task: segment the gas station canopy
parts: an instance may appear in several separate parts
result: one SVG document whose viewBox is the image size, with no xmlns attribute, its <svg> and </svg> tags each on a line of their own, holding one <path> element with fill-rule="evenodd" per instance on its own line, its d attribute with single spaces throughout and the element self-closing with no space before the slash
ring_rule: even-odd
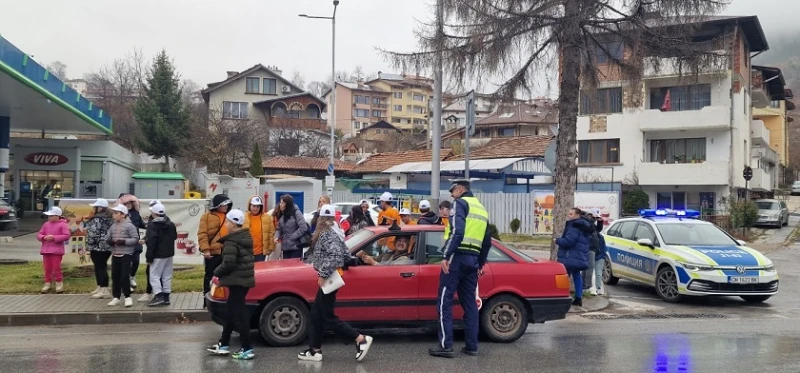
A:
<svg viewBox="0 0 800 373">
<path fill-rule="evenodd" d="M 0 35 L 0 117 L 10 117 L 11 132 L 40 132 L 77 134 L 112 135 L 112 120 L 109 115 L 82 96 L 62 81 L 49 73 L 46 69 Z"/>
</svg>

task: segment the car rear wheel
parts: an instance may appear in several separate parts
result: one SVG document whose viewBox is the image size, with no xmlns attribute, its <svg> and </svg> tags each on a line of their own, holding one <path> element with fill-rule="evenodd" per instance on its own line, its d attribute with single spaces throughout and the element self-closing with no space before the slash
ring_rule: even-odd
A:
<svg viewBox="0 0 800 373">
<path fill-rule="evenodd" d="M 678 285 L 678 278 L 673 268 L 669 266 L 664 266 L 657 272 L 656 283 L 656 289 L 657 293 L 662 300 L 672 303 L 676 303 L 682 300 L 683 296 L 679 294 Z"/>
<path fill-rule="evenodd" d="M 287 347 L 299 345 L 306 337 L 309 325 L 309 310 L 307 305 L 299 299 L 289 296 L 279 297 L 269 302 L 262 310 L 259 322 L 259 332 L 269 345 L 275 347 Z"/>
<path fill-rule="evenodd" d="M 500 295 L 490 299 L 482 308 L 480 315 L 480 327 L 483 334 L 490 340 L 494 342 L 505 343 L 513 342 L 519 339 L 526 331 L 528 324 L 528 310 L 519 298 L 509 295 Z"/>
<path fill-rule="evenodd" d="M 614 276 L 613 275 L 611 267 L 610 260 L 606 258 L 603 269 L 602 276 L 602 280 L 604 284 L 615 285 L 619 282 L 619 278 Z"/>
<path fill-rule="evenodd" d="M 769 299 L 772 296 L 768 295 L 760 295 L 758 296 L 753 295 L 749 296 L 740 296 L 745 302 L 752 303 L 762 303 Z"/>
</svg>

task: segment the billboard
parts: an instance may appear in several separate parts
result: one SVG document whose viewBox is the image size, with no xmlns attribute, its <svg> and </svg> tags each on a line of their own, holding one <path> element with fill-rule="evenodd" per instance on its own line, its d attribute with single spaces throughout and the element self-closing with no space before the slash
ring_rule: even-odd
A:
<svg viewBox="0 0 800 373">
<path fill-rule="evenodd" d="M 604 222 L 606 226 L 620 217 L 620 211 L 619 192 L 614 191 L 610 192 L 590 192 L 578 191 L 575 194 L 574 206 L 582 210 L 588 212 L 599 210 Z M 534 225 L 533 230 L 534 234 L 553 234 L 553 211 L 555 204 L 555 200 L 554 193 L 550 191 L 533 192 L 534 220 Z"/>
</svg>

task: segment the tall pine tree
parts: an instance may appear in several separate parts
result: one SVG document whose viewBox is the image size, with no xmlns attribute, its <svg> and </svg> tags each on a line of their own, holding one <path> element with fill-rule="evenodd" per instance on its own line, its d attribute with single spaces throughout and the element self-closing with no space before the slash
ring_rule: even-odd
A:
<svg viewBox="0 0 800 373">
<path fill-rule="evenodd" d="M 156 158 L 165 157 L 164 169 L 169 170 L 170 158 L 178 156 L 188 144 L 189 134 L 189 113 L 181 99 L 180 77 L 176 72 L 172 62 L 167 55 L 164 49 L 154 58 L 142 96 L 138 99 L 134 107 L 134 114 L 141 133 L 136 143 L 142 151 Z"/>
<path fill-rule="evenodd" d="M 254 176 L 259 176 L 264 174 L 263 163 L 261 154 L 259 148 L 258 143 L 254 143 L 253 152 L 252 151 L 250 170 L 250 174 Z"/>
</svg>

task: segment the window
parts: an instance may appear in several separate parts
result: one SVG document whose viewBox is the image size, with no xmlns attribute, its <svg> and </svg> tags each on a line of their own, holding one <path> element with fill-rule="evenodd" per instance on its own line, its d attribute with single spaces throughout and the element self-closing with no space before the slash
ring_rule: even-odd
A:
<svg viewBox="0 0 800 373">
<path fill-rule="evenodd" d="M 637 225 L 637 221 L 629 221 L 620 223 L 616 231 L 616 236 L 624 239 L 633 240 L 634 234 L 635 229 Z"/>
<path fill-rule="evenodd" d="M 498 129 L 498 137 L 511 137 L 515 136 L 515 129 L 513 128 L 501 128 L 503 129 Z"/>
<path fill-rule="evenodd" d="M 393 98 L 400 99 L 404 98 L 403 97 L 403 96 L 402 92 L 394 92 L 393 94 Z"/>
<path fill-rule="evenodd" d="M 257 77 L 247 77 L 246 80 L 246 93 L 260 93 L 260 81 L 261 79 Z"/>
<path fill-rule="evenodd" d="M 273 95 L 277 94 L 277 81 L 276 79 L 268 78 L 264 78 L 263 81 L 263 93 L 265 94 L 269 94 Z"/>
<path fill-rule="evenodd" d="M 595 63 L 602 64 L 611 62 L 615 59 L 620 60 L 623 58 L 623 54 L 624 46 L 622 42 L 610 42 L 606 43 L 601 43 L 601 45 L 593 45 Z"/>
<path fill-rule="evenodd" d="M 580 107 L 582 115 L 595 114 L 622 113 L 622 87 L 599 89 L 594 92 L 581 92 Z"/>
<path fill-rule="evenodd" d="M 415 101 L 419 101 L 424 102 L 425 100 L 425 96 L 420 94 L 413 94 L 412 98 L 414 102 Z"/>
<path fill-rule="evenodd" d="M 369 97 L 367 96 L 355 95 L 354 98 L 355 103 L 358 104 L 368 104 L 369 102 Z"/>
<path fill-rule="evenodd" d="M 372 257 L 378 264 L 395 265 L 409 265 L 414 263 L 407 263 L 414 260 L 415 247 L 417 239 L 416 235 L 403 234 L 401 235 L 383 236 L 363 246 L 356 254 L 364 260 L 363 255 Z M 407 246 L 406 250 L 409 254 L 404 258 L 399 258 L 394 256 L 402 242 Z"/>
<path fill-rule="evenodd" d="M 365 109 L 354 109 L 354 117 L 369 117 L 369 110 Z"/>
<path fill-rule="evenodd" d="M 692 163 L 701 162 L 706 160 L 706 138 L 690 138 L 686 139 L 650 140 L 650 162 L 671 163 Z"/>
<path fill-rule="evenodd" d="M 657 246 L 657 240 L 654 232 L 651 227 L 644 223 L 639 223 L 635 231 L 634 240 L 637 241 L 641 239 L 648 239 Z"/>
<path fill-rule="evenodd" d="M 605 139 L 603 140 L 585 140 L 579 141 L 579 164 L 616 164 L 620 163 L 619 139 Z"/>
<path fill-rule="evenodd" d="M 353 124 L 353 128 L 356 130 L 358 130 L 362 127 L 361 126 L 359 122 L 354 122 Z"/>
<path fill-rule="evenodd" d="M 394 111 L 402 112 L 403 110 L 403 106 L 401 105 L 394 105 Z"/>
<path fill-rule="evenodd" d="M 488 138 L 492 135 L 490 135 L 490 130 L 486 129 L 482 130 L 480 130 L 479 134 L 478 132 L 478 137 L 484 138 Z"/>
<path fill-rule="evenodd" d="M 397 124 L 401 123 L 401 119 L 399 118 L 392 118 L 392 123 L 399 123 Z"/>
<path fill-rule="evenodd" d="M 380 97 L 373 97 L 372 102 L 373 105 L 378 105 L 382 104 L 381 99 Z"/>
<path fill-rule="evenodd" d="M 320 117 L 320 111 L 319 107 L 313 104 L 308 104 L 310 105 L 306 106 L 305 112 L 305 116 L 306 118 L 319 119 Z"/>
<path fill-rule="evenodd" d="M 425 112 L 425 107 L 419 106 L 413 106 L 413 112 L 419 114 L 424 114 Z"/>
<path fill-rule="evenodd" d="M 658 192 L 656 196 L 656 208 L 661 209 L 686 209 L 686 192 Z"/>
<path fill-rule="evenodd" d="M 739 245 L 736 241 L 715 225 L 711 224 L 681 223 L 658 223 L 657 227 L 666 245 L 697 246 L 724 246 Z"/>
<path fill-rule="evenodd" d="M 427 123 L 427 121 L 422 119 L 414 119 L 413 122 L 414 125 L 423 125 Z"/>
<path fill-rule="evenodd" d="M 247 119 L 248 111 L 248 103 L 244 102 L 233 102 L 223 101 L 223 119 Z"/>
<path fill-rule="evenodd" d="M 372 117 L 382 117 L 381 111 L 377 110 L 372 110 Z"/>
<path fill-rule="evenodd" d="M 650 110 L 656 110 L 667 109 L 670 111 L 675 111 L 698 110 L 711 105 L 711 89 L 709 84 L 697 85 L 652 88 L 650 91 Z M 668 92 L 670 96 L 670 103 L 669 108 L 664 107 L 664 101 Z"/>
</svg>

